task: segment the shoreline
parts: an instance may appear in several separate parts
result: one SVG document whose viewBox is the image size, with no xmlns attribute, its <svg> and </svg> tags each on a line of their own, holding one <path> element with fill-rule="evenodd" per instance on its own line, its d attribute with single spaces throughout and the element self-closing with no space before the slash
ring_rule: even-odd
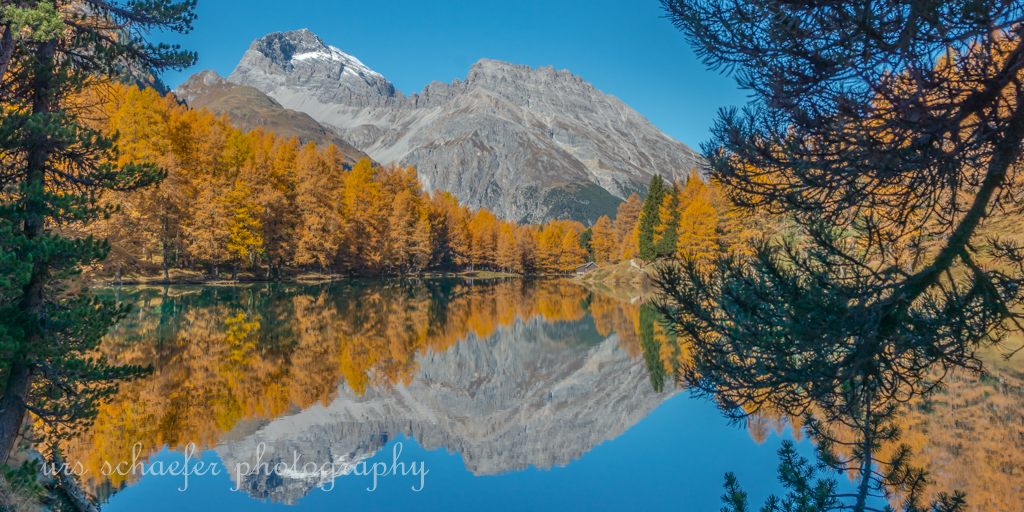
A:
<svg viewBox="0 0 1024 512">
<path fill-rule="evenodd" d="M 434 271 L 404 274 L 361 275 L 333 274 L 309 272 L 286 273 L 278 277 L 270 278 L 246 272 L 239 272 L 237 278 L 223 277 L 213 278 L 207 274 L 200 272 L 176 270 L 171 272 L 167 281 L 161 273 L 153 275 L 139 275 L 135 274 L 123 275 L 118 283 L 115 276 L 107 274 L 84 276 L 84 280 L 90 286 L 108 287 L 125 286 L 234 285 L 260 283 L 289 283 L 310 284 L 367 279 L 387 279 L 394 278 L 417 279 L 460 279 L 479 280 L 542 277 L 571 277 L 554 274 L 518 274 L 487 271 L 470 271 L 454 272 Z"/>
</svg>

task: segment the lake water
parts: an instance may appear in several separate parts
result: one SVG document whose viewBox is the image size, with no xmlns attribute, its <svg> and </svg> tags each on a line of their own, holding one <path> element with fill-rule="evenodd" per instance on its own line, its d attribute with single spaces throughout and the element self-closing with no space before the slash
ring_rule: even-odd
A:
<svg viewBox="0 0 1024 512">
<path fill-rule="evenodd" d="M 799 452 L 813 460 L 813 445 L 779 421 L 732 426 L 713 404 L 672 387 L 670 377 L 661 392 L 653 388 L 665 375 L 647 370 L 660 359 L 639 300 L 615 299 L 562 280 L 439 281 L 371 280 L 312 285 L 279 284 L 230 287 L 125 288 L 108 292 L 136 307 L 130 318 L 113 329 L 102 350 L 118 363 L 154 365 L 153 375 L 126 384 L 69 452 L 68 460 L 82 462 L 86 487 L 102 498 L 104 510 L 310 510 L 363 508 L 381 510 L 719 510 L 724 473 L 734 471 L 757 508 L 769 493 L 784 493 L 776 478 L 777 451 L 784 439 L 796 440 Z M 903 423 L 916 458 L 933 473 L 939 490 L 965 490 L 974 510 L 1017 510 L 1023 496 L 1024 413 L 1021 371 L 1011 363 L 997 362 L 990 377 L 955 377 L 944 394 L 909 411 Z"/>
</svg>

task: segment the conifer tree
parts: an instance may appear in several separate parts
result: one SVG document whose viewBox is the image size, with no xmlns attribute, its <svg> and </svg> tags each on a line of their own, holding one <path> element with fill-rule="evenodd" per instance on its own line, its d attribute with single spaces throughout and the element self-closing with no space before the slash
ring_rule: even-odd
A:
<svg viewBox="0 0 1024 512">
<path fill-rule="evenodd" d="M 228 224 L 229 220 L 220 196 L 222 185 L 212 180 L 199 183 L 198 192 L 191 205 L 184 229 L 187 239 L 187 246 L 190 253 L 199 260 L 208 264 L 210 269 L 210 277 L 216 279 L 218 275 L 218 266 L 230 260 L 231 256 L 227 246 L 230 233 Z"/>
<path fill-rule="evenodd" d="M 660 257 L 670 257 L 677 254 L 678 238 L 681 211 L 679 207 L 682 194 L 682 190 L 678 182 L 673 184 L 666 194 L 659 208 L 659 217 L 660 223 L 655 232 L 655 253 Z"/>
<path fill-rule="evenodd" d="M 467 207 L 459 205 L 457 200 L 448 193 L 448 200 L 446 205 L 447 231 L 449 235 L 449 242 L 451 263 L 458 267 L 470 265 L 472 256 L 472 234 L 468 225 L 472 215 Z"/>
<path fill-rule="evenodd" d="M 657 174 L 652 177 L 647 194 L 643 203 L 639 219 L 638 232 L 638 255 L 642 260 L 651 261 L 657 256 L 654 240 L 656 230 L 660 223 L 660 208 L 666 193 L 664 179 Z"/>
<path fill-rule="evenodd" d="M 412 263 L 418 270 L 427 267 L 436 251 L 432 237 L 433 230 L 427 212 L 423 210 L 420 214 L 413 232 L 412 239 L 411 255 Z"/>
<path fill-rule="evenodd" d="M 514 225 L 507 223 L 501 223 L 499 230 L 497 245 L 496 264 L 499 269 L 506 272 L 513 271 L 517 271 L 521 264 L 516 260 L 520 260 L 515 240 Z"/>
<path fill-rule="evenodd" d="M 591 241 L 593 237 L 593 228 L 588 228 L 580 234 L 579 245 L 584 248 L 587 252 L 587 261 L 595 261 L 593 248 L 591 245 Z"/>
<path fill-rule="evenodd" d="M 380 215 L 383 205 L 381 184 L 374 179 L 377 170 L 368 158 L 364 158 L 356 164 L 346 177 L 341 203 L 345 227 L 343 236 L 347 241 L 345 248 L 346 265 L 355 270 L 364 270 L 369 273 L 376 273 L 384 264 L 387 216 Z"/>
<path fill-rule="evenodd" d="M 899 440 L 891 425 L 900 405 L 935 389 L 935 378 L 961 369 L 982 370 L 977 350 L 1024 331 L 1024 247 L 1012 241 L 979 237 L 984 219 L 1019 209 L 1024 149 L 1024 4 L 1001 0 L 930 0 L 778 2 L 767 0 L 662 0 L 669 14 L 710 66 L 731 70 L 752 98 L 745 108 L 723 110 L 705 147 L 712 181 L 722 185 L 732 203 L 746 213 L 781 216 L 794 227 L 788 237 L 763 240 L 747 255 L 718 255 L 707 265 L 694 258 L 660 276 L 660 286 L 669 298 L 661 311 L 687 339 L 692 359 L 681 373 L 686 382 L 748 412 L 770 405 L 792 415 L 804 410 L 860 432 L 849 457 L 834 457 L 826 424 L 812 430 L 820 448 L 819 467 L 857 474 L 857 493 L 838 496 L 807 478 L 809 466 L 784 451 L 780 473 L 792 493 L 784 499 L 770 498 L 762 510 L 865 510 L 901 491 L 909 494 L 894 507 L 904 510 L 964 510 L 963 496 L 938 495 L 931 505 L 924 500 L 926 474 L 906 468 L 905 448 L 889 459 L 881 458 L 883 445 Z M 732 477 L 728 495 L 741 495 Z M 734 499 L 726 510 L 745 509 Z"/>
<path fill-rule="evenodd" d="M 538 236 L 537 257 L 539 267 L 545 272 L 559 272 L 561 269 L 561 258 L 564 234 L 562 226 L 557 223 L 548 223 L 541 231 Z"/>
<path fill-rule="evenodd" d="M 425 214 L 431 227 L 432 257 L 431 261 L 433 265 L 448 268 L 457 267 L 453 226 L 454 216 L 454 209 L 458 204 L 450 193 L 436 190 L 425 199 Z"/>
<path fill-rule="evenodd" d="M 294 241 L 295 248 L 293 263 L 299 265 L 317 264 L 321 267 L 329 266 L 337 256 L 344 237 L 340 203 L 341 203 L 343 176 L 339 175 L 338 170 L 332 167 L 331 162 L 311 143 L 300 149 L 296 162 L 296 200 L 297 216 Z"/>
<path fill-rule="evenodd" d="M 263 226 L 260 220 L 261 209 L 253 200 L 251 191 L 248 185 L 241 180 L 235 182 L 234 189 L 225 196 L 222 202 L 226 215 L 227 240 L 226 249 L 233 262 L 232 279 L 236 281 L 239 265 L 252 266 L 263 249 L 264 243 L 262 235 Z"/>
<path fill-rule="evenodd" d="M 406 189 L 400 189 L 392 199 L 391 208 L 386 234 L 386 262 L 389 268 L 399 271 L 404 271 L 411 263 L 411 256 L 413 232 L 417 221 L 417 206 L 411 193 Z"/>
<path fill-rule="evenodd" d="M 149 44 L 144 37 L 155 30 L 190 31 L 195 1 L 156 0 L 124 2 L 90 0 L 57 0 L 5 4 L 2 11 L 4 38 L 0 59 L 4 116 L 0 128 L 0 191 L 0 276 L 0 344 L 2 348 L 4 389 L 0 410 L 0 463 L 7 459 L 28 409 L 53 432 L 91 417 L 98 402 L 111 393 L 119 379 L 139 374 L 139 367 L 112 367 L 91 353 L 110 325 L 125 314 L 125 310 L 109 301 L 100 300 L 84 292 L 64 294 L 63 280 L 79 272 L 80 266 L 104 259 L 109 251 L 108 243 L 91 237 L 71 238 L 56 233 L 55 226 L 90 223 L 112 211 L 99 205 L 98 197 L 103 191 L 140 189 L 158 183 L 165 173 L 151 163 L 118 165 L 112 139 L 85 125 L 74 108 L 72 98 L 97 80 L 123 78 L 128 72 L 146 75 L 193 64 L 196 56 L 172 46 Z"/>
<path fill-rule="evenodd" d="M 613 223 L 616 239 L 616 253 L 613 260 L 616 262 L 636 257 L 638 247 L 638 223 L 642 206 L 642 202 L 637 194 L 633 193 L 628 197 L 627 201 L 619 205 L 616 217 Z"/>
<path fill-rule="evenodd" d="M 109 135 L 117 134 L 118 157 L 115 165 L 126 165 L 133 162 L 155 164 L 167 170 L 167 176 L 159 186 L 140 191 L 108 192 L 101 200 L 101 204 L 119 209 L 119 214 L 82 227 L 87 233 L 106 238 L 112 248 L 102 267 L 120 269 L 126 266 L 135 266 L 161 252 L 166 276 L 168 263 L 174 236 L 174 204 L 165 193 L 165 184 L 179 182 L 180 174 L 175 172 L 173 159 L 169 158 L 170 150 L 169 124 L 172 113 L 165 105 L 162 97 L 152 89 L 124 88 L 128 92 L 122 93 L 121 88 L 110 84 L 98 84 L 83 92 L 75 103 L 84 106 L 83 119 L 87 119 L 88 126 Z M 108 105 L 102 98 L 119 98 L 118 105 Z"/>
<path fill-rule="evenodd" d="M 261 238 L 264 246 L 257 251 L 260 260 L 266 262 L 266 278 L 270 278 L 274 263 L 290 260 L 293 254 L 295 233 L 294 227 L 297 223 L 296 192 L 295 174 L 299 144 L 297 139 L 286 140 L 260 128 L 247 135 L 256 139 L 256 149 L 253 160 L 247 165 L 240 178 L 245 180 L 253 194 L 253 201 L 259 208 L 258 218 L 261 228 Z"/>
<path fill-rule="evenodd" d="M 559 269 L 563 272 L 567 273 L 573 271 L 575 267 L 584 263 L 587 255 L 586 251 L 579 245 L 579 235 L 575 229 L 570 228 L 566 230 L 562 240 Z"/>
<path fill-rule="evenodd" d="M 704 195 L 697 195 L 688 203 L 679 203 L 679 215 L 680 221 L 677 232 L 677 252 L 682 255 L 707 260 L 717 255 L 718 251 L 717 238 L 718 214 Z"/>
<path fill-rule="evenodd" d="M 516 232 L 516 247 L 519 255 L 520 267 L 518 271 L 522 273 L 535 272 L 538 266 L 537 257 L 537 232 L 530 226 L 520 226 Z"/>
<path fill-rule="evenodd" d="M 606 216 L 601 216 L 592 228 L 591 246 L 594 251 L 595 261 L 600 264 L 617 262 L 616 256 L 617 240 L 612 221 Z"/>
<path fill-rule="evenodd" d="M 471 239 L 471 260 L 474 267 L 485 268 L 492 267 L 495 261 L 495 255 L 497 251 L 497 218 L 489 210 L 481 209 L 474 213 L 469 224 Z"/>
</svg>

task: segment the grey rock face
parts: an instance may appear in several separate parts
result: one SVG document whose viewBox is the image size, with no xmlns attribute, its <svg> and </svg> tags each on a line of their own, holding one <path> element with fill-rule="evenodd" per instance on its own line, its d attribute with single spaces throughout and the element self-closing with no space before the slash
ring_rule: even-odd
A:
<svg viewBox="0 0 1024 512">
<path fill-rule="evenodd" d="M 465 81 L 432 82 L 420 93 L 406 96 L 383 77 L 342 51 L 327 44 L 307 30 L 272 34 L 254 42 L 228 80 L 259 89 L 289 109 L 304 112 L 336 132 L 378 162 L 416 166 L 427 189 L 437 188 L 452 192 L 470 207 L 488 207 L 506 219 L 535 222 L 552 218 L 572 218 L 592 223 L 602 214 L 614 214 L 616 205 L 634 191 L 643 191 L 654 173 L 683 181 L 692 167 L 704 167 L 703 159 L 686 145 L 669 137 L 620 100 L 602 92 L 569 71 L 523 66 L 484 59 L 472 66 Z"/>
<path fill-rule="evenodd" d="M 677 391 L 654 392 L 642 359 L 634 360 L 620 348 L 616 335 L 593 345 L 593 323 L 547 324 L 540 318 L 500 330 L 488 339 L 468 338 L 446 352 L 419 358 L 419 370 L 411 384 L 390 389 L 372 387 L 362 397 L 343 384 L 330 407 L 316 406 L 294 415 L 275 420 L 240 440 L 216 449 L 226 467 L 233 473 L 240 462 L 255 467 L 257 449 L 262 442 L 268 447 L 260 462 L 292 464 L 297 453 L 301 464 L 334 462 L 337 475 L 349 474 L 359 462 L 373 456 L 399 433 L 412 437 L 427 450 L 443 448 L 460 453 L 468 470 L 482 476 L 531 467 L 546 468 L 568 464 L 602 442 L 618 437 Z M 285 472 L 281 474 L 272 472 L 246 476 L 238 485 L 254 497 L 289 503 L 331 480 L 331 474 Z"/>
<path fill-rule="evenodd" d="M 253 42 L 240 64 L 229 79 L 235 83 L 252 86 L 264 92 L 300 84 L 310 89 L 315 99 L 321 102 L 363 106 L 378 105 L 380 99 L 395 96 L 396 91 L 393 85 L 382 76 L 371 70 L 355 58 L 325 43 L 309 31 L 304 29 L 284 34 L 274 33 Z"/>
</svg>

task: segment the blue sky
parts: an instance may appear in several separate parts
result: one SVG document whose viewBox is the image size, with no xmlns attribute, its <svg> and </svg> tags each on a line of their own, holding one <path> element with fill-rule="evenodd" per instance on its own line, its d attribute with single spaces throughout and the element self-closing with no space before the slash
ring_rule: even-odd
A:
<svg viewBox="0 0 1024 512">
<path fill-rule="evenodd" d="M 708 70 L 697 59 L 682 35 L 664 17 L 658 0 L 520 0 L 513 2 L 482 2 L 478 0 L 377 0 L 373 1 L 283 0 L 199 0 L 193 33 L 181 37 L 156 34 L 154 39 L 178 43 L 200 53 L 199 64 L 183 72 L 170 72 L 163 77 L 172 88 L 201 69 L 213 69 L 227 77 L 253 40 L 272 32 L 308 28 L 330 44 L 348 52 L 391 81 L 406 94 L 420 91 L 428 82 L 464 79 L 472 63 L 484 57 L 533 66 L 549 66 L 572 71 L 604 92 L 619 97 L 668 134 L 699 150 L 720 107 L 743 104 L 748 99 L 731 78 Z"/>
</svg>

